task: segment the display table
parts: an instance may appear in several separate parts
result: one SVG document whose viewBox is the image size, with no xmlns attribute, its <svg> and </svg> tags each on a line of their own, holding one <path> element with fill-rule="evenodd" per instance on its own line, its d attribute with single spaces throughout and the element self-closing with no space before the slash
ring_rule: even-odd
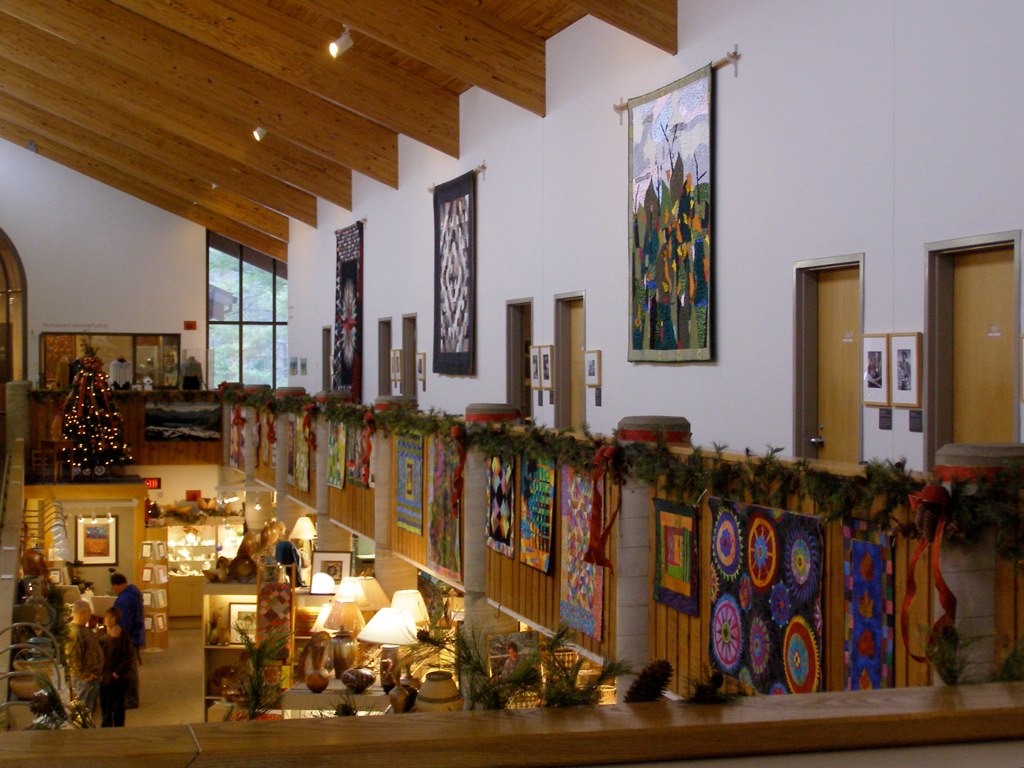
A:
<svg viewBox="0 0 1024 768">
<path fill-rule="evenodd" d="M 350 694 L 346 686 L 338 679 L 331 679 L 326 690 L 320 693 L 314 693 L 302 682 L 298 682 L 286 691 L 282 698 L 281 707 L 285 719 L 308 717 L 304 712 L 318 713 L 325 712 L 333 712 L 337 705 L 345 701 L 350 701 L 359 713 L 368 715 L 383 714 L 389 703 L 387 696 L 377 683 L 360 694 Z"/>
</svg>

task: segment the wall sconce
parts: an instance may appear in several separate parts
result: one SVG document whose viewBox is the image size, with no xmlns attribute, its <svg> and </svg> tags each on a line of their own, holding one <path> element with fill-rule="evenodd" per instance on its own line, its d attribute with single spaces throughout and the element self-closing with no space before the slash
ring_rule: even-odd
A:
<svg viewBox="0 0 1024 768">
<path fill-rule="evenodd" d="M 259 126 L 253 130 L 252 134 L 255 140 L 259 142 L 267 135 L 267 130 L 263 126 Z"/>
<path fill-rule="evenodd" d="M 332 58 L 336 58 L 348 50 L 353 47 L 354 42 L 350 34 L 348 27 L 346 26 L 342 35 L 330 43 L 328 47 L 329 52 Z"/>
</svg>

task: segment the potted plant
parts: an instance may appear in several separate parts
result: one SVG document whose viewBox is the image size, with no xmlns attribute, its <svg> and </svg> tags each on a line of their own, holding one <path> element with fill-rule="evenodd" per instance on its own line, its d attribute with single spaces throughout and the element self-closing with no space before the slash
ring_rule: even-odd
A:
<svg viewBox="0 0 1024 768">
<path fill-rule="evenodd" d="M 279 719 L 280 715 L 275 716 L 270 712 L 279 706 L 282 694 L 281 675 L 281 662 L 287 652 L 289 633 L 283 629 L 274 629 L 258 641 L 237 623 L 235 627 L 244 645 L 245 666 L 239 677 L 238 692 L 234 698 L 235 710 L 230 719 L 238 720 Z"/>
</svg>

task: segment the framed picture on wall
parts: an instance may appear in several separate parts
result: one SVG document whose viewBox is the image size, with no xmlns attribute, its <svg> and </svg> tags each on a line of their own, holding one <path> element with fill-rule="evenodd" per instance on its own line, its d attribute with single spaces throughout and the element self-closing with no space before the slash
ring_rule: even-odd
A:
<svg viewBox="0 0 1024 768">
<path fill-rule="evenodd" d="M 390 355 L 391 365 L 390 363 L 391 378 L 392 382 L 401 381 L 402 375 L 402 349 L 392 349 Z"/>
<path fill-rule="evenodd" d="M 889 335 L 889 359 L 891 367 L 891 405 L 897 407 L 918 408 L 921 404 L 921 355 L 922 333 L 895 333 Z"/>
<path fill-rule="evenodd" d="M 352 551 L 317 551 L 313 553 L 312 566 L 312 574 L 323 572 L 327 573 L 339 584 L 344 577 L 351 575 Z"/>
<path fill-rule="evenodd" d="M 426 382 L 426 353 L 416 353 L 416 381 Z"/>
<path fill-rule="evenodd" d="M 530 346 L 530 381 L 532 389 L 537 390 L 541 388 L 540 357 L 540 347 L 536 346 Z"/>
<path fill-rule="evenodd" d="M 553 345 L 540 346 L 540 388 L 549 390 L 553 388 Z"/>
<path fill-rule="evenodd" d="M 587 350 L 584 354 L 584 373 L 585 383 L 587 387 L 594 388 L 601 386 L 601 350 Z"/>
<path fill-rule="evenodd" d="M 77 521 L 76 558 L 82 565 L 116 565 L 118 561 L 117 552 L 117 517 L 99 518 L 78 517 Z"/>
<path fill-rule="evenodd" d="M 888 334 L 865 334 L 863 338 L 862 381 L 862 400 L 865 405 L 884 406 L 889 405 L 890 400 L 889 391 Z"/>
<path fill-rule="evenodd" d="M 231 644 L 242 644 L 241 632 L 245 632 L 250 638 L 255 638 L 256 633 L 258 609 L 256 603 L 229 603 L 229 612 L 230 640 Z"/>
</svg>

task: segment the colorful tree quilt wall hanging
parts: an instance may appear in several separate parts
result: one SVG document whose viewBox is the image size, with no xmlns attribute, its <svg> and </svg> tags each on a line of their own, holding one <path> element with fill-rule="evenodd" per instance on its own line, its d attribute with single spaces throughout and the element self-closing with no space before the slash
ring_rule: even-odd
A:
<svg viewBox="0 0 1024 768">
<path fill-rule="evenodd" d="M 459 464 L 459 456 L 455 446 L 440 437 L 431 440 L 429 452 L 428 510 L 429 514 L 428 565 L 444 577 L 461 581 L 461 523 L 458 506 L 455 502 L 454 477 Z"/>
<path fill-rule="evenodd" d="M 514 456 L 492 456 L 488 461 L 486 467 L 487 502 L 486 541 L 488 547 L 508 557 L 514 557 L 515 462 Z"/>
<path fill-rule="evenodd" d="M 602 639 L 604 569 L 593 564 L 583 562 L 589 540 L 593 497 L 593 484 L 589 474 L 578 472 L 566 465 L 562 467 L 561 484 L 561 554 L 560 619 L 570 627 L 597 640 Z"/>
<path fill-rule="evenodd" d="M 337 390 L 350 390 L 356 403 L 361 402 L 362 358 L 363 234 L 363 222 L 358 222 L 350 226 L 336 231 L 336 306 L 332 363 L 332 389 Z"/>
<path fill-rule="evenodd" d="M 346 427 L 344 423 L 328 423 L 328 430 L 327 486 L 340 489 L 344 487 L 345 474 L 344 469 L 346 450 Z"/>
<path fill-rule="evenodd" d="M 551 565 L 553 525 L 555 503 L 556 471 L 554 459 L 533 459 L 523 455 L 521 462 L 521 474 L 520 561 L 545 573 L 550 572 Z"/>
<path fill-rule="evenodd" d="M 845 617 L 844 656 L 846 668 L 846 690 L 894 688 L 893 648 L 894 642 L 894 588 L 892 540 L 888 533 L 871 528 L 867 521 L 851 519 L 843 526 L 844 544 L 844 589 Z"/>
<path fill-rule="evenodd" d="M 711 543 L 711 574 L 710 659 L 713 667 L 750 685 L 760 693 L 804 693 L 820 690 L 822 678 L 821 657 L 822 620 L 821 597 L 823 542 L 818 518 L 713 497 L 709 501 L 713 519 Z"/>
<path fill-rule="evenodd" d="M 687 615 L 696 616 L 699 612 L 698 514 L 693 506 L 656 498 L 654 502 L 656 541 L 656 555 L 654 590 L 654 600 Z"/>
<path fill-rule="evenodd" d="M 364 479 L 364 469 L 367 462 L 363 429 L 357 426 L 348 426 L 346 432 L 345 448 L 347 481 L 361 487 L 368 487 Z"/>
<path fill-rule="evenodd" d="M 400 528 L 420 536 L 423 534 L 423 438 L 418 435 L 396 435 L 396 524 Z"/>
<path fill-rule="evenodd" d="M 433 372 L 450 375 L 473 375 L 475 371 L 475 292 L 476 270 L 475 237 L 475 174 L 471 172 L 438 186 L 434 189 L 434 321 Z"/>
<path fill-rule="evenodd" d="M 712 359 L 712 272 L 711 223 L 712 163 L 712 69 L 710 65 L 658 90 L 629 100 L 629 177 L 630 341 L 627 360 L 655 362 L 707 361 Z"/>
<path fill-rule="evenodd" d="M 294 454 L 295 458 L 294 465 L 295 486 L 298 491 L 308 491 L 310 487 L 310 446 L 309 442 L 310 428 L 305 423 L 305 419 L 296 419 L 295 445 Z"/>
</svg>

